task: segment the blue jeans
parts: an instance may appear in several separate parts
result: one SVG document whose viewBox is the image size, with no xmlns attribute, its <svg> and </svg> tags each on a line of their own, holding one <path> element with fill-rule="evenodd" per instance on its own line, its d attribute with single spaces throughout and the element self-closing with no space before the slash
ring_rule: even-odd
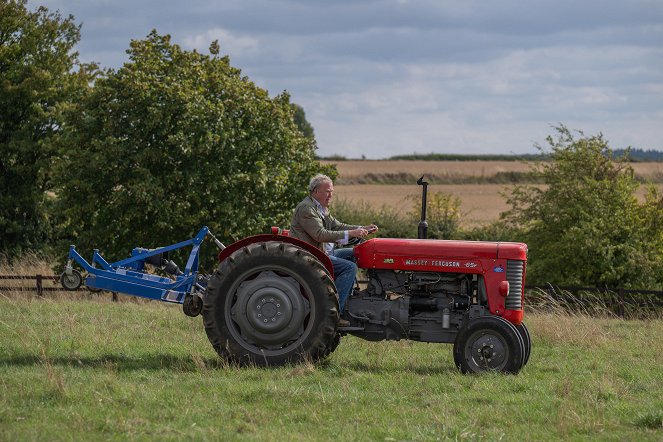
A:
<svg viewBox="0 0 663 442">
<path fill-rule="evenodd" d="M 343 313 L 345 302 L 352 292 L 357 272 L 357 266 L 354 262 L 354 250 L 351 248 L 342 248 L 340 249 L 335 249 L 330 257 L 333 267 L 335 278 L 335 282 L 339 297 L 339 304 L 340 314 Z"/>
</svg>

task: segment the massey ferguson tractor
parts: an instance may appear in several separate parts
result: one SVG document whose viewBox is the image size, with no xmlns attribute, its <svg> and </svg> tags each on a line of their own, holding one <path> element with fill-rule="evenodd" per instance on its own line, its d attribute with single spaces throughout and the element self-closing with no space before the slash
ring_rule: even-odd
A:
<svg viewBox="0 0 663 442">
<path fill-rule="evenodd" d="M 417 341 L 453 344 L 453 355 L 456 366 L 464 373 L 491 371 L 517 373 L 528 362 L 532 341 L 523 320 L 523 299 L 528 246 L 522 243 L 437 240 L 426 239 L 427 226 L 425 221 L 427 184 L 422 178 L 417 183 L 423 185 L 422 216 L 417 239 L 372 238 L 353 246 L 358 267 L 366 273 L 367 283 L 348 299 L 345 312 L 340 312 L 331 261 L 323 252 L 309 244 L 288 236 L 288 231 L 273 227 L 271 233 L 248 237 L 225 247 L 204 226 L 193 239 L 157 249 L 134 248 L 130 258 L 109 264 L 95 249 L 90 264 L 71 246 L 67 265 L 60 279 L 65 288 L 76 289 L 84 282 L 87 287 L 182 304 L 185 314 L 192 316 L 202 315 L 206 333 L 215 351 L 224 359 L 242 365 L 275 366 L 302 361 L 317 361 L 334 351 L 343 336 L 350 334 L 370 341 L 407 339 Z M 212 238 L 220 249 L 218 269 L 211 275 L 198 274 L 199 248 L 206 236 Z M 184 272 L 168 257 L 168 252 L 192 246 Z M 152 264 L 167 276 L 159 276 L 148 271 L 146 264 Z M 338 327 L 340 315 L 349 320 L 350 327 Z M 85 279 L 72 265 L 75 260 L 86 272 Z"/>
</svg>

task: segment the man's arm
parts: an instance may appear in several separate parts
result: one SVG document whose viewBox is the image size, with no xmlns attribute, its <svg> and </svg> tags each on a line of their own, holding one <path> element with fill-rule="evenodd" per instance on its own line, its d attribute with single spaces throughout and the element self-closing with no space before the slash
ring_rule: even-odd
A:
<svg viewBox="0 0 663 442">
<path fill-rule="evenodd" d="M 336 231 L 354 230 L 362 227 L 363 226 L 346 224 L 339 221 L 335 218 L 329 214 L 329 218 L 331 222 L 331 230 Z"/>
<path fill-rule="evenodd" d="M 332 230 L 348 231 L 350 237 L 363 237 L 369 234 L 377 232 L 379 229 L 377 225 L 373 224 L 367 225 L 368 226 L 352 225 L 342 223 L 330 215 L 329 217 L 331 221 L 332 225 Z M 349 238 L 345 238 L 346 241 Z M 362 232 L 362 230 L 366 232 Z"/>
<path fill-rule="evenodd" d="M 302 229 L 317 242 L 335 242 L 345 238 L 345 233 L 341 230 L 338 231 L 325 229 L 322 218 L 317 209 L 309 206 L 300 206 L 296 215 Z"/>
</svg>

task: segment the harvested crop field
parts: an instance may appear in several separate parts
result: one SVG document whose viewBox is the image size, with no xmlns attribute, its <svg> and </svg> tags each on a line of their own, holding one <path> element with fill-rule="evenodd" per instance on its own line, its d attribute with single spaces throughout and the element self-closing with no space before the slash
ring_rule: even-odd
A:
<svg viewBox="0 0 663 442">
<path fill-rule="evenodd" d="M 498 218 L 500 212 L 509 209 L 505 200 L 500 194 L 507 186 L 492 184 L 470 185 L 429 185 L 429 192 L 442 192 L 451 194 L 461 199 L 462 225 L 469 226 L 488 223 Z M 335 198 L 353 202 L 365 201 L 371 206 L 377 208 L 386 205 L 400 211 L 411 209 L 415 205 L 420 204 L 421 192 L 421 187 L 416 185 L 392 185 L 353 184 L 349 185 L 335 185 Z"/>
<path fill-rule="evenodd" d="M 498 173 L 511 172 L 525 172 L 529 171 L 527 163 L 513 161 L 414 161 L 368 160 L 361 161 L 343 161 L 335 163 L 339 174 L 339 178 L 345 181 L 355 181 L 368 174 L 379 175 L 394 175 L 407 174 L 419 176 L 424 175 L 454 178 L 492 176 Z"/>
<path fill-rule="evenodd" d="M 448 193 L 461 199 L 461 223 L 465 228 L 489 223 L 498 219 L 500 212 L 507 210 L 509 207 L 501 193 L 509 189 L 509 185 L 491 184 L 471 184 L 467 185 L 429 185 L 429 192 L 441 192 Z M 420 204 L 421 192 L 421 187 L 416 185 L 390 185 L 355 184 L 351 185 L 335 185 L 335 198 L 353 202 L 364 201 L 374 208 L 379 208 L 386 205 L 400 211 L 411 209 L 414 204 Z M 637 193 L 638 197 L 644 198 L 645 190 L 642 186 Z M 659 191 L 663 192 L 663 184 L 657 184 Z"/>
<path fill-rule="evenodd" d="M 336 162 L 339 176 L 335 185 L 335 198 L 352 202 L 364 201 L 373 207 L 379 208 L 385 205 L 399 211 L 408 210 L 420 201 L 421 187 L 416 184 L 416 177 L 423 175 L 452 176 L 456 179 L 467 177 L 488 177 L 497 173 L 526 172 L 528 167 L 524 162 L 495 161 L 389 161 L 356 160 Z M 445 192 L 461 199 L 462 225 L 468 227 L 485 224 L 498 219 L 500 213 L 510 208 L 501 194 L 513 185 L 483 183 L 481 184 L 431 184 L 428 192 Z M 412 184 L 361 184 L 363 176 L 369 174 L 376 176 L 411 176 Z M 638 175 L 652 179 L 663 176 L 663 163 L 633 163 L 632 166 Z M 644 197 L 645 190 L 643 185 L 637 193 L 640 198 Z M 659 183 L 657 187 L 663 191 L 663 184 Z"/>
<path fill-rule="evenodd" d="M 349 160 L 347 161 L 322 161 L 323 164 L 335 164 L 339 173 L 339 183 L 353 184 L 362 182 L 366 176 L 371 176 L 373 181 L 380 181 L 380 176 L 384 176 L 385 180 L 404 175 L 418 177 L 422 175 L 431 176 L 447 181 L 460 180 L 470 177 L 477 179 L 485 179 L 502 174 L 522 174 L 530 170 L 530 165 L 523 161 L 427 161 L 419 160 L 415 161 L 397 160 Z M 640 163 L 631 163 L 636 175 L 646 180 L 653 180 L 659 182 L 663 180 L 663 162 L 642 162 Z"/>
</svg>

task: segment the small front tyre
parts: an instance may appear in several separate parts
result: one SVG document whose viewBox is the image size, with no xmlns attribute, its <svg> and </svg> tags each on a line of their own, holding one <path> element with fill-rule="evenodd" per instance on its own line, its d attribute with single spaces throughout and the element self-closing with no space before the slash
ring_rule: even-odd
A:
<svg viewBox="0 0 663 442">
<path fill-rule="evenodd" d="M 523 366 L 525 366 L 528 362 L 530 357 L 532 345 L 531 336 L 525 324 L 521 323 L 520 325 L 516 326 L 517 331 L 519 332 L 523 341 L 525 350 Z"/>
<path fill-rule="evenodd" d="M 453 352 L 456 365 L 463 373 L 500 372 L 515 374 L 519 372 L 524 363 L 524 356 L 525 350 L 523 341 L 520 334 L 512 324 L 501 317 L 493 316 L 483 316 L 469 321 L 459 332 L 455 340 Z"/>
</svg>

